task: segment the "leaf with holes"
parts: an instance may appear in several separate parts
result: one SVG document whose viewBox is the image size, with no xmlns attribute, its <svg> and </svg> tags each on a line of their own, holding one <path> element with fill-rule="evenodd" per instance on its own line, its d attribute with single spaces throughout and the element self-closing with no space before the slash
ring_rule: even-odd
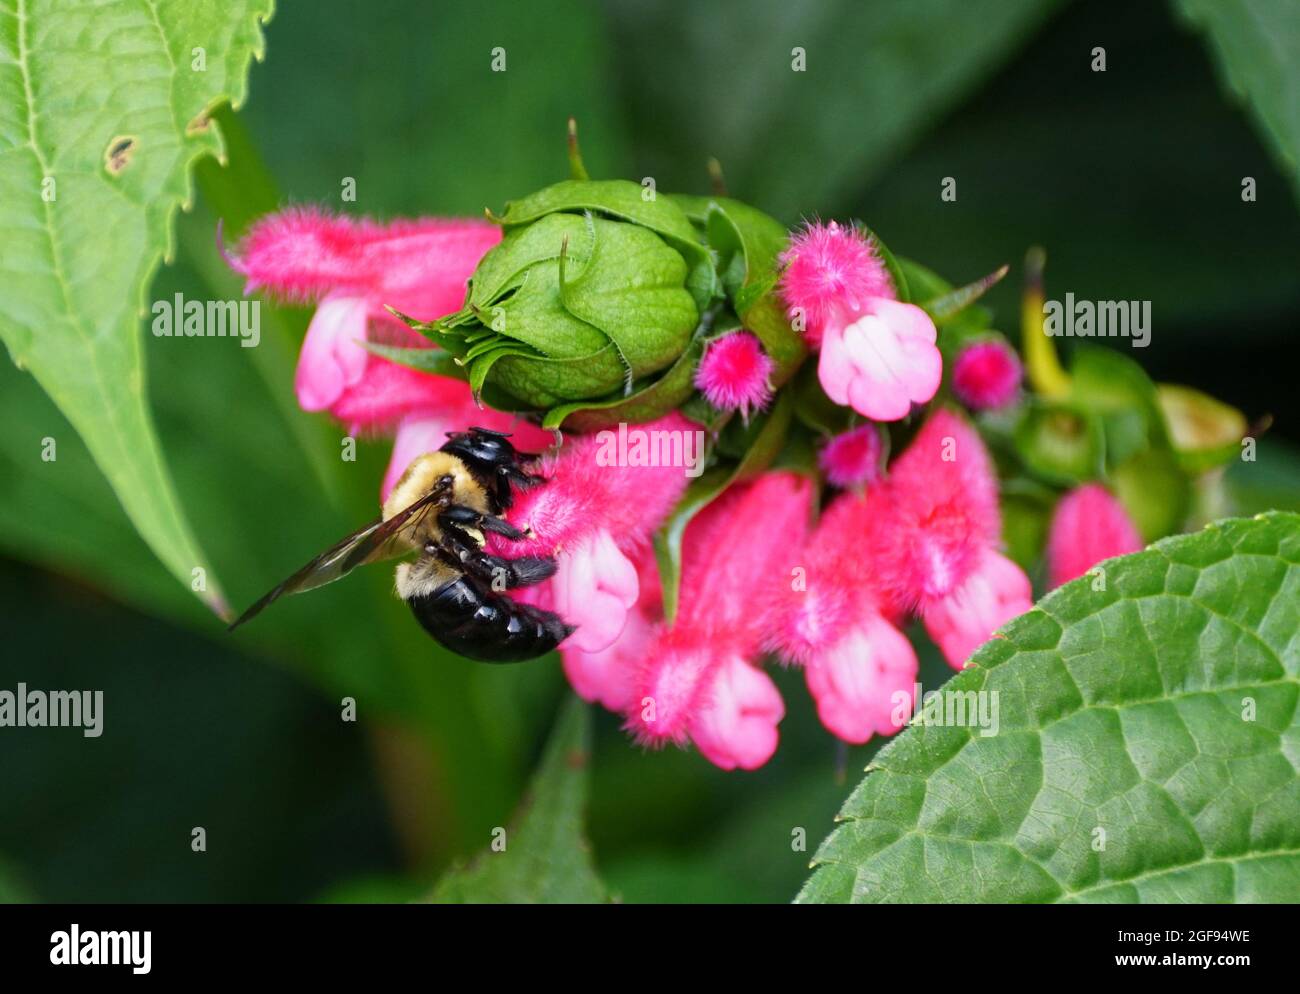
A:
<svg viewBox="0 0 1300 994">
<path fill-rule="evenodd" d="M 221 152 L 220 141 L 208 115 L 221 100 L 242 101 L 250 59 L 262 53 L 261 22 L 271 15 L 272 0 L 231 0 L 220 5 L 158 0 L 87 4 L 56 0 L 0 0 L 0 154 L 0 281 L 24 290 L 0 298 L 0 335 L 16 365 L 31 372 L 83 439 L 139 532 L 166 566 L 220 613 L 223 602 L 188 526 L 162 459 L 146 395 L 140 326 L 147 288 L 171 239 L 171 215 L 191 194 L 189 167 L 201 155 Z M 57 472 L 57 460 L 43 464 L 40 435 L 32 440 L 31 472 Z"/>
<path fill-rule="evenodd" d="M 1300 894 L 1300 514 L 1273 512 L 1251 519 L 1224 519 L 1199 533 L 1166 539 L 1142 552 L 1104 562 L 1099 571 L 1056 590 L 974 654 L 968 668 L 947 684 L 933 718 L 978 714 L 983 722 L 916 722 L 880 753 L 814 859 L 814 873 L 797 899 L 803 902 L 1296 902 Z"/>
</svg>

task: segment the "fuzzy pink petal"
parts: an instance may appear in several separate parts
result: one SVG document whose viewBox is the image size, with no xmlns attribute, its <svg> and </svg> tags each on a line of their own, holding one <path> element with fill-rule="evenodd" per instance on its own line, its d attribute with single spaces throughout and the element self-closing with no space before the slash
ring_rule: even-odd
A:
<svg viewBox="0 0 1300 994">
<path fill-rule="evenodd" d="M 811 511 L 812 487 L 807 477 L 789 472 L 769 472 L 750 483 L 733 485 L 692 520 L 685 533 L 678 611 L 673 624 L 647 653 L 627 727 L 644 743 L 684 742 L 690 726 L 707 703 L 715 671 L 728 658 L 755 659 L 767 631 L 778 623 L 772 591 L 789 580 L 792 565 L 796 562 Z"/>
<path fill-rule="evenodd" d="M 893 735 L 908 719 L 896 720 L 904 711 L 895 695 L 905 694 L 910 702 L 913 695 L 918 666 L 917 655 L 905 635 L 879 615 L 867 614 L 827 649 L 808 661 L 805 670 L 807 683 L 823 725 L 840 739 L 857 745 L 866 742 L 875 734 Z"/>
<path fill-rule="evenodd" d="M 349 427 L 353 434 L 364 432 L 386 433 L 404 417 L 413 412 L 441 410 L 471 421 L 476 410 L 468 384 L 448 377 L 424 373 L 372 355 L 371 360 L 363 376 L 337 397 L 330 407 L 330 414 Z"/>
<path fill-rule="evenodd" d="M 893 298 L 895 293 L 885 266 L 870 239 L 857 229 L 832 222 L 826 224 L 812 223 L 793 235 L 780 260 L 784 266 L 779 286 L 792 320 L 803 317 L 805 335 L 812 345 L 819 345 L 826 329 L 833 324 L 846 325 L 870 298 Z"/>
<path fill-rule="evenodd" d="M 578 627 L 565 643 L 582 652 L 595 653 L 610 647 L 623 631 L 639 593 L 638 573 L 632 561 L 621 551 L 608 531 L 601 529 L 561 552 L 557 559 L 557 570 L 553 582 L 554 609 L 570 624 Z"/>
<path fill-rule="evenodd" d="M 594 652 L 586 652 L 576 647 L 572 636 L 563 643 L 560 650 L 565 673 L 572 687 L 584 700 L 600 703 L 610 711 L 625 713 L 633 704 L 637 673 L 655 633 L 654 625 L 642 610 L 634 609 L 628 614 L 626 626 L 609 646 Z"/>
<path fill-rule="evenodd" d="M 300 406 L 307 411 L 325 410 L 338 400 L 348 388 L 362 380 L 370 356 L 359 342 L 365 340 L 367 304 L 364 298 L 334 293 L 321 302 L 314 315 L 304 339 L 295 375 L 295 390 Z"/>
<path fill-rule="evenodd" d="M 775 752 L 778 742 L 777 726 L 785 714 L 783 701 L 774 683 L 764 672 L 739 657 L 730 657 L 721 663 L 713 675 L 706 702 L 697 711 L 689 723 L 689 735 L 695 745 L 710 762 L 724 770 L 740 769 L 753 770 L 765 764 Z"/>
<path fill-rule="evenodd" d="M 600 529 L 608 531 L 626 554 L 633 557 L 646 547 L 651 536 L 681 498 L 689 479 L 683 466 L 634 466 L 611 464 L 603 456 L 608 450 L 606 432 L 569 438 L 557 453 L 546 456 L 538 470 L 548 483 L 522 492 L 507 517 L 517 527 L 533 529 L 534 539 L 508 543 L 493 535 L 492 550 L 505 555 L 553 555 Z M 690 432 L 690 445 L 702 445 L 703 433 L 696 424 L 674 412 L 656 422 L 631 426 L 630 430 L 653 432 Z"/>
<path fill-rule="evenodd" d="M 945 409 L 934 412 L 907 449 L 891 466 L 887 499 L 879 529 L 879 546 L 874 566 L 880 584 L 892 603 L 915 604 L 945 596 L 961 584 L 978 562 L 985 548 L 997 542 L 1001 531 L 997 483 L 992 462 L 977 432 L 961 417 Z"/>
<path fill-rule="evenodd" d="M 690 725 L 702 706 L 713 673 L 721 662 L 719 655 L 708 646 L 696 643 L 690 638 L 674 637 L 672 633 L 665 633 L 648 648 L 643 671 L 636 683 L 626 727 L 643 745 L 659 746 L 669 743 L 684 745 L 688 738 Z"/>
<path fill-rule="evenodd" d="M 1018 565 L 989 548 L 984 551 L 975 570 L 950 594 L 927 605 L 923 617 L 926 628 L 952 667 L 960 669 L 975 650 L 992 636 L 997 627 L 1032 608 L 1032 594 L 1030 582 Z"/>
<path fill-rule="evenodd" d="M 1083 575 L 1097 563 L 1104 559 L 1137 551 L 1143 547 L 1141 536 L 1122 504 L 1098 483 L 1082 485 L 1064 496 L 1057 505 L 1050 529 L 1047 554 L 1051 587 L 1055 587 Z"/>
<path fill-rule="evenodd" d="M 384 224 L 332 215 L 318 209 L 294 208 L 265 217 L 253 226 L 231 264 L 248 278 L 247 292 L 263 287 L 292 300 L 314 301 L 334 292 L 367 297 L 377 309 L 387 303 L 419 319 L 429 320 L 461 308 L 466 282 L 484 253 L 501 239 L 498 226 L 477 220 L 422 219 Z"/>
<path fill-rule="evenodd" d="M 882 609 L 887 594 L 878 581 L 881 522 L 888 514 L 888 494 L 884 485 L 876 484 L 859 493 L 842 493 L 823 512 L 816 528 L 797 556 L 798 568 L 788 580 L 777 588 L 778 608 L 772 613 L 776 620 L 765 635 L 765 645 L 790 662 L 803 665 L 836 642 L 860 617 L 882 613 L 894 614 L 897 608 Z"/>
</svg>

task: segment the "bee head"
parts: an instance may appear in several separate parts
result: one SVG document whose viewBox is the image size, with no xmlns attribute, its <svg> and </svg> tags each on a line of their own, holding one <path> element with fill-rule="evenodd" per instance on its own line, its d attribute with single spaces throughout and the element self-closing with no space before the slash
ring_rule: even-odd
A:
<svg viewBox="0 0 1300 994">
<path fill-rule="evenodd" d="M 492 475 L 502 470 L 515 467 L 521 459 L 520 455 L 508 440 L 508 434 L 478 427 L 474 427 L 462 432 L 449 432 L 447 442 L 441 447 L 442 451 L 457 456 L 472 467 Z"/>
</svg>

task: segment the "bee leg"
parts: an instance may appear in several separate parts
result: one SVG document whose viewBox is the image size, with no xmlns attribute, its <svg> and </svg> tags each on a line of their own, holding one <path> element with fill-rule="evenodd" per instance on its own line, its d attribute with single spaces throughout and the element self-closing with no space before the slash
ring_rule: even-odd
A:
<svg viewBox="0 0 1300 994">
<path fill-rule="evenodd" d="M 512 560 L 479 552 L 472 553 L 463 561 L 463 569 L 490 584 L 494 590 L 518 588 L 533 585 L 551 577 L 556 571 L 556 561 L 548 557 L 527 556 Z"/>
<path fill-rule="evenodd" d="M 471 540 L 459 538 L 452 530 L 445 530 L 442 544 L 426 542 L 425 551 L 447 563 L 489 584 L 496 591 L 534 585 L 555 574 L 557 566 L 553 557 L 527 556 L 511 559 L 495 556 L 481 550 Z"/>
<path fill-rule="evenodd" d="M 438 517 L 439 523 L 446 528 L 462 532 L 467 528 L 475 528 L 488 532 L 495 532 L 513 540 L 519 540 L 525 538 L 527 534 L 501 518 L 491 515 L 483 514 L 463 505 L 451 505 L 443 510 Z"/>
</svg>

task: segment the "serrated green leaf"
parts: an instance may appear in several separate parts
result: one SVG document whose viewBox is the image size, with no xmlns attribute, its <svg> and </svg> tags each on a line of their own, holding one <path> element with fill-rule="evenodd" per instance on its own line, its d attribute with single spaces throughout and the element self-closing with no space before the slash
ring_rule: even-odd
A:
<svg viewBox="0 0 1300 994">
<path fill-rule="evenodd" d="M 997 733 L 985 736 L 978 727 L 913 725 L 880 752 L 814 859 L 816 870 L 797 898 L 802 902 L 1297 902 L 1300 898 L 1300 603 L 1300 514 L 1271 513 L 1252 519 L 1229 519 L 1103 564 L 1104 590 L 1088 576 L 1067 584 L 985 644 L 944 691 L 997 695 Z"/>
<path fill-rule="evenodd" d="M 587 795 L 591 744 L 590 707 L 576 697 L 570 697 L 563 709 L 529 789 L 528 796 L 501 838 L 504 849 L 488 847 L 470 865 L 450 871 L 441 879 L 427 899 L 433 903 L 599 903 L 608 899 L 605 887 L 597 875 L 583 827 Z"/>
<path fill-rule="evenodd" d="M 220 139 L 207 114 L 226 97 L 236 105 L 243 99 L 249 62 L 262 53 L 261 23 L 271 15 L 273 0 L 237 0 L 218 6 L 167 0 L 144 5 L 43 0 L 5 0 L 0 5 L 0 84 L 8 95 L 0 116 L 0 273 L 24 290 L 0 300 L 0 333 L 15 363 L 32 373 L 85 442 L 141 536 L 176 577 L 191 586 L 196 568 L 206 571 L 206 590 L 198 593 L 218 613 L 225 611 L 220 591 L 188 525 L 162 457 L 145 390 L 140 320 L 148 286 L 172 240 L 171 219 L 177 207 L 191 199 L 190 165 L 202 155 L 221 153 Z M 202 50 L 203 71 L 195 71 L 196 50 Z"/>
</svg>

